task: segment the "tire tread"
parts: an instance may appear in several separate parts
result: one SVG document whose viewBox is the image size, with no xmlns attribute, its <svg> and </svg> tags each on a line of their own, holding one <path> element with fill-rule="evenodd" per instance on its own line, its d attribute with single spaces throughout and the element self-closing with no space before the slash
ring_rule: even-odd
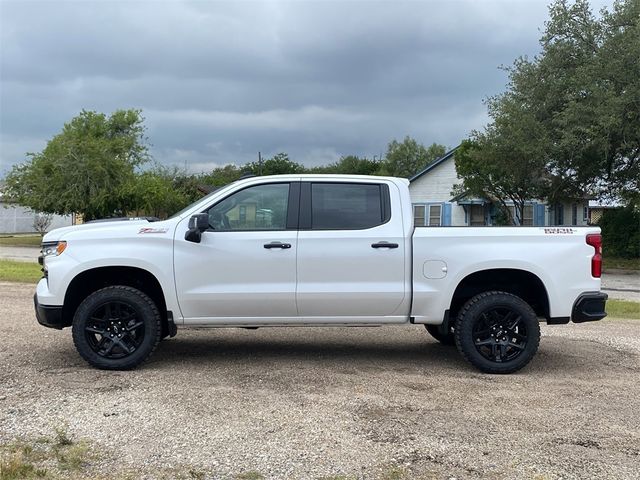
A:
<svg viewBox="0 0 640 480">
<path fill-rule="evenodd" d="M 485 299 L 498 295 L 510 297 L 518 302 L 522 308 L 526 309 L 531 316 L 537 317 L 531 306 L 519 297 L 508 292 L 494 290 L 490 290 L 476 295 L 466 302 L 460 311 L 456 320 L 456 327 L 454 331 L 455 342 L 458 350 L 462 356 L 467 362 L 486 373 L 501 374 L 509 374 L 524 368 L 535 354 L 538 348 L 540 337 L 540 332 L 539 327 L 532 332 L 529 332 L 527 341 L 534 342 L 535 346 L 531 355 L 523 364 L 517 363 L 507 367 L 502 364 L 496 363 L 489 367 L 486 364 L 477 362 L 468 352 L 464 347 L 462 336 L 463 330 L 460 325 L 464 320 L 470 309 Z"/>
<path fill-rule="evenodd" d="M 161 340 L 162 330 L 162 322 L 160 313 L 155 303 L 147 294 L 133 287 L 122 285 L 112 285 L 95 291 L 86 298 L 79 306 L 74 316 L 72 334 L 75 347 L 84 360 L 96 368 L 107 370 L 129 370 L 136 367 L 148 359 L 156 349 Z M 83 339 L 84 331 L 76 327 L 80 320 L 78 316 L 86 300 L 104 293 L 113 291 L 121 291 L 134 295 L 148 307 L 155 321 L 155 339 L 153 339 L 151 347 L 145 355 L 135 358 L 125 357 L 122 362 L 115 363 L 106 361 L 96 361 L 95 358 L 88 354 L 86 350 L 88 348 Z"/>
</svg>

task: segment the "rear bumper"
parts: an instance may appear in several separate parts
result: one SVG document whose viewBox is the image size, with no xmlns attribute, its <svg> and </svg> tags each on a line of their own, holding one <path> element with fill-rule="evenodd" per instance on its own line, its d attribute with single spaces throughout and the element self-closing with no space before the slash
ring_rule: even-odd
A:
<svg viewBox="0 0 640 480">
<path fill-rule="evenodd" d="M 67 326 L 63 321 L 62 311 L 63 307 L 61 306 L 56 306 L 42 305 L 38 303 L 37 294 L 34 294 L 34 304 L 37 321 L 42 325 L 50 328 L 61 329 Z"/>
<path fill-rule="evenodd" d="M 600 320 L 606 317 L 605 307 L 608 296 L 607 294 L 600 292 L 588 292 L 580 295 L 574 304 L 572 311 L 571 320 L 575 323 L 580 323 Z"/>
</svg>

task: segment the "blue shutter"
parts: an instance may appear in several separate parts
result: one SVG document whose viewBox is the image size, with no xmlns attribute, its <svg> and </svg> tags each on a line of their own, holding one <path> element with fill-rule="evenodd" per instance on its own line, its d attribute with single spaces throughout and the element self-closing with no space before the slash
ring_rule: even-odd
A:
<svg viewBox="0 0 640 480">
<path fill-rule="evenodd" d="M 493 222 L 497 213 L 497 209 L 495 204 L 493 203 L 489 203 L 487 209 L 487 204 L 483 204 L 484 216 L 484 220 L 485 226 L 493 226 Z"/>
<path fill-rule="evenodd" d="M 452 207 L 451 203 L 444 202 L 442 207 L 443 211 L 442 218 L 442 225 L 445 226 L 450 226 L 451 224 L 452 211 Z"/>
<path fill-rule="evenodd" d="M 543 204 L 539 204 L 535 203 L 534 206 L 534 225 L 537 226 L 544 226 L 545 224 L 545 205 Z"/>
</svg>

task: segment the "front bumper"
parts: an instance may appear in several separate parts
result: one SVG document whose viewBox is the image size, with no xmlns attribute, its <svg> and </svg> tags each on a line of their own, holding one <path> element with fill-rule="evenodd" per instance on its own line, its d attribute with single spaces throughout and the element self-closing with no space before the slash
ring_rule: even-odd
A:
<svg viewBox="0 0 640 480">
<path fill-rule="evenodd" d="M 50 328 L 61 329 L 69 325 L 64 322 L 62 313 L 63 307 L 61 306 L 52 306 L 39 304 L 37 294 L 34 294 L 34 304 L 37 321 L 42 325 Z"/>
<path fill-rule="evenodd" d="M 606 317 L 605 306 L 608 295 L 601 292 L 590 292 L 581 294 L 574 304 L 572 311 L 571 320 L 575 323 L 580 323 L 600 320 Z"/>
</svg>

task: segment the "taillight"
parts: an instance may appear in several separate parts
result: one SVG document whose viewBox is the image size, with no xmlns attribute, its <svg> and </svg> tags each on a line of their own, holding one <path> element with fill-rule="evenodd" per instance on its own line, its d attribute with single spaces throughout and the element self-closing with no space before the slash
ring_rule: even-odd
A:
<svg viewBox="0 0 640 480">
<path fill-rule="evenodd" d="M 586 237 L 586 243 L 589 245 L 594 247 L 595 251 L 594 255 L 591 262 L 591 273 L 593 277 L 597 278 L 601 278 L 602 266 L 602 238 L 601 234 L 588 234 Z"/>
</svg>

